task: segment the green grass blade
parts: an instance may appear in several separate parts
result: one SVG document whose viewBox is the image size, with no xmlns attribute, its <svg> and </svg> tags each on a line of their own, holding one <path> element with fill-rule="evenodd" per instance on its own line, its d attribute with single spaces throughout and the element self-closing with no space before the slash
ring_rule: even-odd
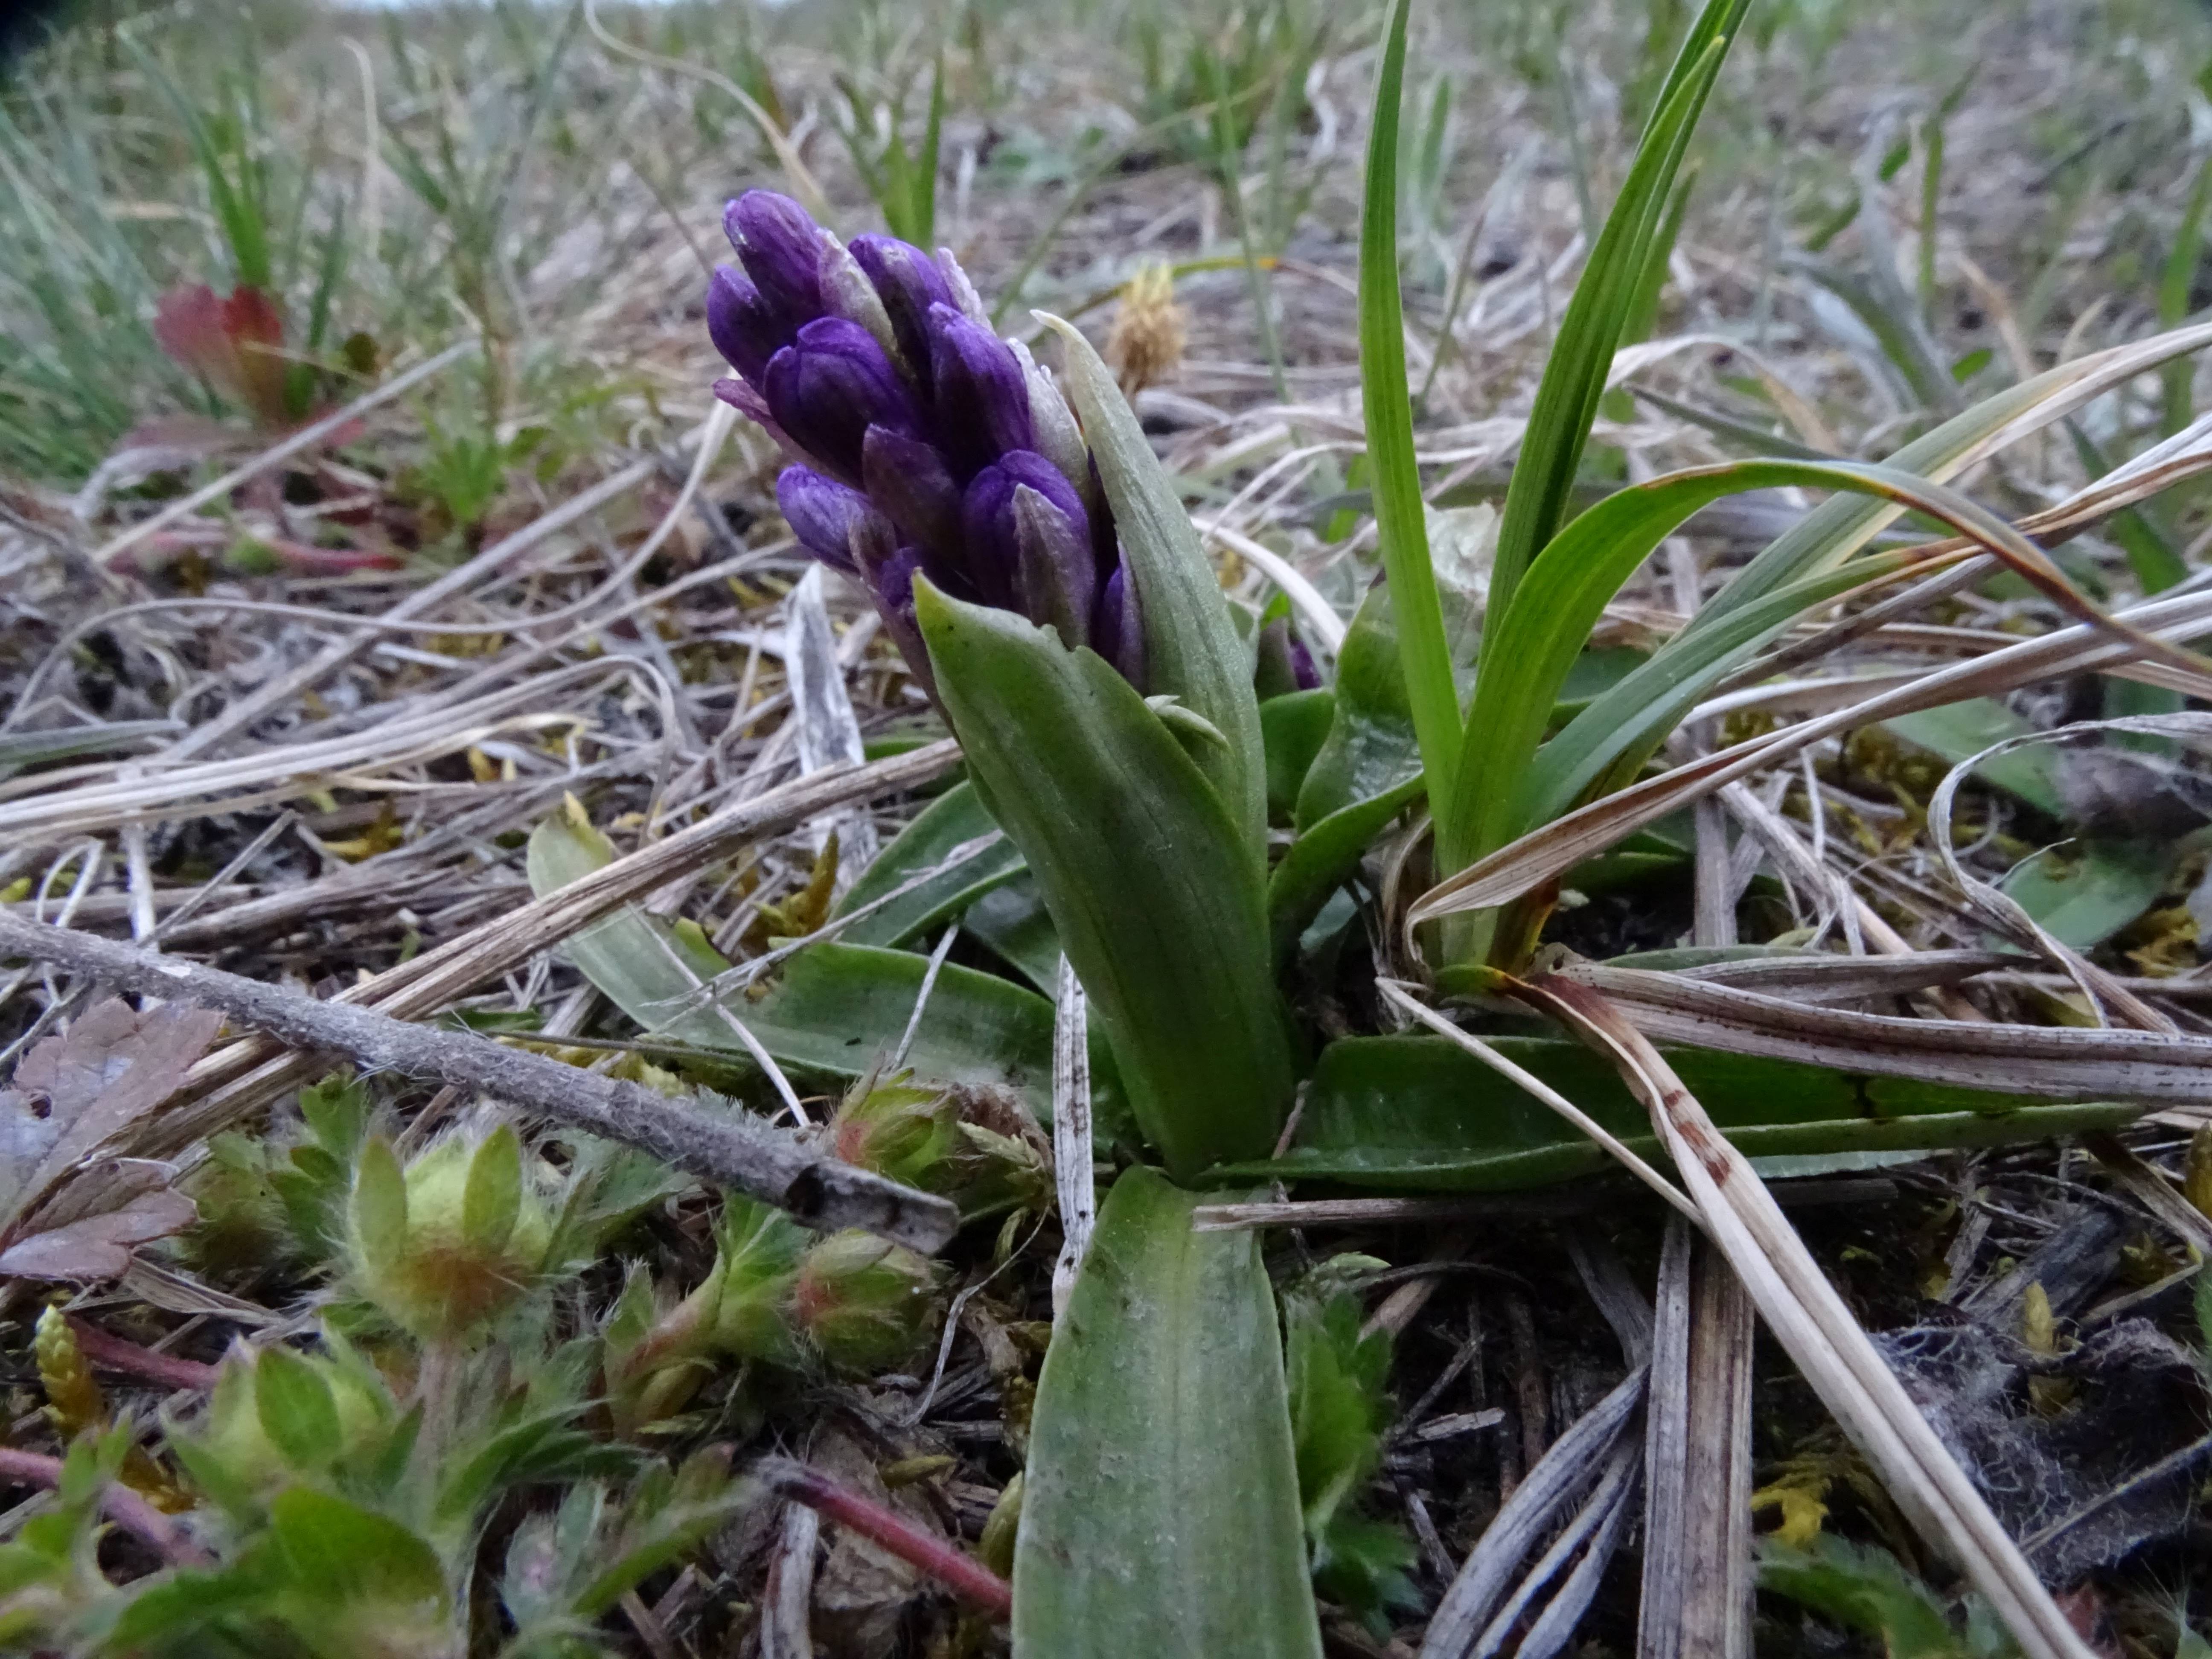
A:
<svg viewBox="0 0 2212 1659">
<path fill-rule="evenodd" d="M 1691 135 L 1748 0 L 1709 0 L 1682 46 L 1628 173 L 1564 316 L 1540 386 L 1509 488 L 1492 579 L 1492 623 L 1495 623 L 1526 570 L 1565 517 L 1571 491 L 1615 350 L 1641 287 L 1658 222 Z"/>
<path fill-rule="evenodd" d="M 2208 158 L 2197 173 L 2172 248 L 2162 270 L 2157 301 L 2160 325 L 2170 329 L 2179 325 L 2190 312 L 2191 296 L 2201 261 L 2207 209 L 2212 209 L 2212 158 Z M 2192 389 L 2193 363 L 2177 362 L 2167 365 L 2163 372 L 2162 426 L 2167 436 L 2181 431 L 2194 417 Z"/>
<path fill-rule="evenodd" d="M 927 250 L 935 246 L 935 212 L 941 136 L 945 104 L 944 62 L 941 52 L 935 60 L 925 134 L 910 186 L 910 216 L 914 234 L 905 239 Z"/>
<path fill-rule="evenodd" d="M 1460 711 L 1429 547 L 1414 448 L 1397 258 L 1397 157 L 1406 38 L 1411 0 L 1395 0 L 1378 74 L 1367 161 L 1361 234 L 1358 321 L 1363 395 L 1377 529 L 1415 732 L 1435 799 L 1454 799 L 1449 786 L 1461 741 Z"/>
<path fill-rule="evenodd" d="M 1893 469 L 1856 463 L 1777 460 L 1728 463 L 1673 473 L 1610 495 L 1567 526 L 1533 563 L 1510 604 L 1500 614 L 1493 594 L 1489 639 L 1468 723 L 1470 738 L 1455 784 L 1460 794 L 1453 815 L 1437 814 L 1440 840 L 1448 825 L 1471 838 L 1442 848 L 1445 868 L 1456 871 L 1528 828 L 1516 814 L 1553 704 L 1604 607 L 1659 542 L 1701 506 L 1745 489 L 1789 484 L 1869 495 L 1910 505 L 2033 561 L 2039 557 L 2002 521 L 1956 493 Z M 1611 711 L 1623 696 L 1619 688 L 1600 702 Z M 1576 724 L 1597 718 L 1587 709 Z"/>
<path fill-rule="evenodd" d="M 1285 1379 L 1273 1297 L 1254 1233 L 1194 1231 L 1191 1212 L 1200 1200 L 1140 1166 L 1124 1172 L 1105 1200 L 1090 1252 L 1048 1349 L 1039 1380 L 1015 1561 L 1012 1636 L 1014 1659 L 1319 1659 L 1322 1650 L 1307 1565 Z"/>
</svg>

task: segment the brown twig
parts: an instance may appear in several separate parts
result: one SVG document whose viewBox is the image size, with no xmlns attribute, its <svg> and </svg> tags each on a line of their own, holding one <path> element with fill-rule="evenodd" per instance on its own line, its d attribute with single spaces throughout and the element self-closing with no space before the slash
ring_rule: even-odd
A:
<svg viewBox="0 0 2212 1659">
<path fill-rule="evenodd" d="M 216 1009 L 298 1048 L 346 1054 L 364 1067 L 441 1082 L 514 1103 L 560 1123 L 630 1146 L 716 1183 L 744 1191 L 823 1229 L 861 1227 L 927 1253 L 943 1246 L 957 1228 L 954 1206 L 820 1154 L 787 1132 L 754 1119 L 685 1110 L 637 1085 L 584 1071 L 471 1034 L 416 1026 L 369 1008 L 318 1000 L 303 994 L 82 933 L 0 915 L 0 953 L 58 963 L 78 973 L 101 976 L 125 989 Z"/>
<path fill-rule="evenodd" d="M 218 1367 L 153 1350 L 112 1334 L 82 1319 L 71 1316 L 67 1321 L 82 1355 L 96 1368 L 137 1376 L 173 1390 L 208 1391 L 213 1389 L 220 1374 Z"/>
<path fill-rule="evenodd" d="M 898 1515 L 840 1486 L 816 1470 L 797 1462 L 773 1460 L 763 1464 L 757 1473 L 775 1492 L 860 1534 L 940 1583 L 961 1598 L 1001 1621 L 1012 1616 L 1012 1586 L 965 1553 L 918 1528 Z"/>
<path fill-rule="evenodd" d="M 167 1561 L 179 1565 L 205 1565 L 207 1558 L 173 1521 L 154 1508 L 143 1497 L 121 1484 L 110 1482 L 101 1497 L 101 1508 L 109 1518 L 149 1546 Z M 64 1468 L 62 1459 L 14 1448 L 0 1447 L 0 1483 L 58 1488 Z"/>
</svg>

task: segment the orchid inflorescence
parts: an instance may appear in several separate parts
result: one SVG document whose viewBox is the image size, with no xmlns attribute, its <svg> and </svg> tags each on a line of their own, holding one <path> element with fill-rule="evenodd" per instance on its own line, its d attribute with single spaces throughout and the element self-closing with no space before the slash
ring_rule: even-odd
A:
<svg viewBox="0 0 2212 1659">
<path fill-rule="evenodd" d="M 973 287 L 948 250 L 932 256 L 890 235 L 865 234 L 842 244 L 787 197 L 755 189 L 727 205 L 724 225 L 742 267 L 717 266 L 708 291 L 708 323 L 714 343 L 739 377 L 716 382 L 717 395 L 764 426 L 799 459 L 778 477 L 777 500 L 801 546 L 865 585 L 917 677 L 933 684 L 913 605 L 917 573 L 947 595 L 1018 612 L 1056 631 L 1068 647 L 1091 646 L 1143 690 L 1143 635 L 1105 497 L 1085 439 L 1064 397 L 1024 347 L 995 334 Z"/>
</svg>

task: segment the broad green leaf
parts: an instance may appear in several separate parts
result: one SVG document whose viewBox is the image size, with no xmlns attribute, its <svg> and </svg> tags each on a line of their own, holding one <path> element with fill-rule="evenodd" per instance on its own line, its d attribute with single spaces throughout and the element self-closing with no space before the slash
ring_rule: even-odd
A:
<svg viewBox="0 0 2212 1659">
<path fill-rule="evenodd" d="M 328 1462 L 341 1448 L 341 1426 L 333 1395 L 327 1382 L 315 1367 L 287 1348 L 272 1345 L 263 1351 L 252 1368 L 256 1413 L 264 1434 L 289 1462 L 302 1468 L 315 1468 Z"/>
<path fill-rule="evenodd" d="M 2175 873 L 2179 849 L 2169 843 L 2092 841 L 2065 849 L 2048 849 L 2014 868 L 2001 884 L 2002 891 L 2022 907 L 2039 925 L 2066 945 L 2085 950 L 2098 945 L 2142 915 L 2166 890 Z"/>
<path fill-rule="evenodd" d="M 1414 447 L 1398 263 L 1396 167 L 1406 39 L 1412 0 L 1395 0 L 1378 70 L 1366 167 L 1361 233 L 1358 319 L 1363 402 L 1378 539 L 1400 648 L 1407 704 L 1427 775 L 1433 780 L 1448 781 L 1456 763 L 1462 720 L 1430 549 Z M 1449 799 L 1448 782 L 1437 793 Z"/>
<path fill-rule="evenodd" d="M 2027 735 L 2037 728 L 2004 704 L 1990 698 L 1974 698 L 1900 716 L 1881 722 L 1884 729 L 1956 766 L 2009 739 Z M 1982 781 L 2006 791 L 2056 819 L 2068 816 L 2057 784 L 2057 769 L 2063 762 L 2063 752 L 2052 745 L 2034 744 L 1980 762 L 1972 770 Z"/>
<path fill-rule="evenodd" d="M 1322 1648 L 1304 1553 L 1298 1487 L 1274 1302 L 1255 1234 L 1193 1231 L 1194 1199 L 1141 1165 L 1124 1172 L 1106 1198 L 1089 1254 L 1048 1352 L 1038 1385 L 1015 1563 L 1012 1632 L 1015 1659 L 1318 1659 Z"/>
<path fill-rule="evenodd" d="M 670 925 L 629 906 L 573 936 L 562 948 L 587 978 L 645 1030 L 689 1046 L 725 1051 L 744 1065 L 738 1021 L 781 1063 L 845 1079 L 859 1075 L 896 1048 L 913 1012 L 927 963 L 913 952 L 827 942 L 805 949 L 782 964 L 757 1000 L 740 988 L 722 999 L 701 997 L 700 988 L 731 966 L 693 925 Z M 947 962 L 940 969 L 906 1058 L 919 1077 L 943 1082 L 994 1085 L 1015 1089 L 1041 1114 L 1049 1111 L 1052 1008 L 1042 997 L 996 976 Z M 532 834 L 526 860 L 534 890 L 542 896 L 606 863 L 613 849 L 599 832 L 565 812 L 549 817 Z M 1110 1091 L 1112 1071 L 1094 1054 L 1094 1087 Z"/>
<path fill-rule="evenodd" d="M 1307 1094 L 1297 1142 L 1284 1158 L 1233 1165 L 1212 1173 L 1219 1180 L 1320 1178 L 1357 1185 L 1438 1190 L 1501 1190 L 1544 1184 L 1608 1170 L 1610 1157 L 1565 1121 L 1455 1045 L 1427 1036 L 1344 1038 L 1324 1049 Z M 1856 1077 L 1788 1061 L 1691 1049 L 1669 1049 L 1669 1062 L 1733 1144 L 1750 1157 L 2002 1144 L 2124 1124 L 2140 1115 L 2137 1107 L 2106 1103 L 2059 1104 L 1890 1078 Z M 1488 1037 L 1491 1046 L 1560 1091 L 1647 1159 L 1664 1158 L 1647 1115 L 1607 1060 L 1579 1044 L 1546 1037 Z"/>
<path fill-rule="evenodd" d="M 1822 1534 L 1803 1550 L 1764 1540 L 1759 1547 L 1759 1580 L 1761 1589 L 1787 1596 L 1844 1625 L 1879 1638 L 1888 1659 L 1962 1659 L 1973 1650 L 1953 1629 L 1942 1604 L 1927 1585 L 1911 1575 L 1888 1551 Z"/>
<path fill-rule="evenodd" d="M 1682 157 L 1748 0 L 1708 0 L 1680 49 L 1621 188 L 1565 313 L 1542 377 L 1508 489 L 1492 578 L 1492 605 L 1484 639 L 1486 658 L 1494 652 L 1501 616 L 1516 599 L 1522 579 L 1559 526 L 1617 349 L 1646 282 L 1646 267 Z M 1451 811 L 1466 798 L 1464 780 L 1455 778 Z M 1439 807 L 1439 830 L 1451 821 Z"/>
<path fill-rule="evenodd" d="M 463 1196 L 463 1233 L 471 1249 L 489 1254 L 502 1250 L 513 1232 L 520 1213 L 523 1180 L 519 1137 L 512 1124 L 501 1124 L 475 1152 L 465 1180 Z"/>
<path fill-rule="evenodd" d="M 902 830 L 857 879 L 835 909 L 837 915 L 850 915 L 947 860 L 962 847 L 989 836 L 997 840 L 848 927 L 837 937 L 847 944 L 900 946 L 967 907 L 993 888 L 1020 873 L 1024 867 L 1019 850 L 1001 833 L 972 786 L 963 781 L 944 792 Z"/>
<path fill-rule="evenodd" d="M 1035 883 L 1024 871 L 1023 875 L 981 896 L 962 915 L 963 931 L 981 941 L 1047 996 L 1056 994 L 1060 950 L 1058 934 Z"/>
<path fill-rule="evenodd" d="M 1144 633 L 1146 693 L 1172 696 L 1214 726 L 1227 740 L 1224 750 L 1200 757 L 1200 768 L 1217 788 L 1233 826 L 1255 860 L 1265 844 L 1267 776 L 1249 652 L 1231 619 L 1230 607 L 1177 491 L 1108 368 L 1078 330 L 1063 320 L 1039 314 L 1062 338 L 1066 391 L 1089 443 L 1121 540 L 1127 575 L 1137 595 Z"/>
<path fill-rule="evenodd" d="M 337 1602 L 373 1600 L 390 1603 L 394 1611 L 444 1607 L 449 1595 L 442 1569 L 431 1547 L 399 1522 L 331 1495 L 303 1486 L 280 1492 L 270 1505 L 271 1531 L 297 1584 Z"/>
<path fill-rule="evenodd" d="M 1066 650 L 1054 635 L 1012 613 L 950 600 L 924 581 L 916 585 L 916 611 L 942 695 L 979 786 L 1002 825 L 1022 850 L 1107 1040 L 1138 1121 L 1178 1173 L 1190 1174 L 1224 1158 L 1258 1156 L 1271 1146 L 1287 1109 L 1292 1080 L 1287 1031 L 1272 977 L 1260 859 L 1205 773 L 1138 694 L 1095 652 Z"/>
<path fill-rule="evenodd" d="M 1280 822 L 1291 817 L 1304 781 L 1331 729 L 1334 714 L 1334 694 L 1326 687 L 1288 693 L 1266 700 L 1259 705 L 1267 763 L 1268 804 L 1271 820 Z"/>
</svg>

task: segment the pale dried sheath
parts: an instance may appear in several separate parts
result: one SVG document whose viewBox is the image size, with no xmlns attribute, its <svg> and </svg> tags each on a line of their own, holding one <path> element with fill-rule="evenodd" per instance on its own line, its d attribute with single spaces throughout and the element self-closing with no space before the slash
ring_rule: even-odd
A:
<svg viewBox="0 0 2212 1659">
<path fill-rule="evenodd" d="M 1085 993 L 1065 956 L 1060 962 L 1054 1030 L 1053 1131 L 1056 1188 L 1065 1242 L 1053 1272 L 1052 1295 L 1055 1321 L 1066 1304 L 1090 1245 L 1096 1214 Z"/>
</svg>

